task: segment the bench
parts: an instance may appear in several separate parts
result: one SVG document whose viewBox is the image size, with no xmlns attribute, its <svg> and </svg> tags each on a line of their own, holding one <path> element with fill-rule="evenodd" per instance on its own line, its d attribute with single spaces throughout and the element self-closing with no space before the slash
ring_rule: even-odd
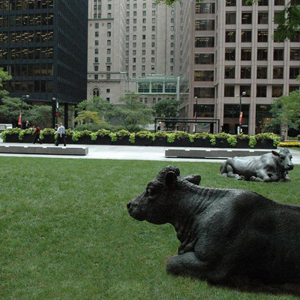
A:
<svg viewBox="0 0 300 300">
<path fill-rule="evenodd" d="M 0 124 L 0 132 L 1 132 L 7 129 L 12 129 L 13 128 L 12 124 Z"/>
<path fill-rule="evenodd" d="M 72 147 L 50 146 L 31 146 L 11 145 L 0 145 L 0 153 L 15 154 L 27 154 L 48 155 L 69 155 L 84 156 L 88 154 L 88 147 Z"/>
<path fill-rule="evenodd" d="M 255 156 L 262 155 L 266 153 L 270 153 L 271 150 L 264 150 L 240 149 L 234 150 L 236 149 L 177 149 L 171 148 L 173 149 L 166 149 L 165 152 L 165 157 L 170 158 L 174 157 L 181 158 L 225 158 L 239 156 Z"/>
</svg>

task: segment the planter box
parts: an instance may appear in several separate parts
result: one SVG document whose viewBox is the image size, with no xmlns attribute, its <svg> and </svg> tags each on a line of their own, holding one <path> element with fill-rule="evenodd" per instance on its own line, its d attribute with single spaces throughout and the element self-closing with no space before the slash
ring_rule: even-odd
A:
<svg viewBox="0 0 300 300">
<path fill-rule="evenodd" d="M 169 143 L 166 138 L 161 137 L 157 138 L 153 141 L 152 139 L 137 137 L 135 139 L 135 143 L 129 143 L 129 136 L 122 137 L 118 137 L 117 142 L 112 142 L 110 136 L 98 136 L 96 140 L 94 141 L 91 140 L 90 136 L 85 136 L 81 137 L 78 141 L 73 141 L 71 136 L 66 136 L 66 144 L 76 144 L 99 145 L 115 145 L 138 146 L 152 146 L 175 147 L 192 147 L 215 148 L 224 148 L 261 149 L 277 149 L 273 145 L 273 139 L 268 139 L 258 140 L 256 145 L 254 148 L 250 148 L 248 139 L 238 139 L 237 143 L 234 147 L 229 144 L 226 139 L 216 138 L 216 145 L 211 145 L 209 138 L 205 139 L 201 138 L 195 139 L 193 143 L 189 141 L 189 138 L 175 139 L 174 143 Z M 26 134 L 23 139 L 20 141 L 17 134 L 8 135 L 6 137 L 6 142 L 11 143 L 33 143 L 34 135 L 30 134 Z M 53 135 L 45 135 L 42 142 L 46 144 L 53 144 L 55 143 Z"/>
</svg>

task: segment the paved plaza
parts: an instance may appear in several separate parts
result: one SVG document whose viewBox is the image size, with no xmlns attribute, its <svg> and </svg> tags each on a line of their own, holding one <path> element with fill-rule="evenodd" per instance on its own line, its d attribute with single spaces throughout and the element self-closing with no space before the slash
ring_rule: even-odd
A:
<svg viewBox="0 0 300 300">
<path fill-rule="evenodd" d="M 88 147 L 88 154 L 84 156 L 56 155 L 45 155 L 23 154 L 0 154 L 0 157 L 4 156 L 29 157 L 40 157 L 63 158 L 86 159 L 101 159 L 124 160 L 137 160 L 160 161 L 171 161 L 169 162 L 178 161 L 205 162 L 222 162 L 226 159 L 207 159 L 177 158 L 165 158 L 165 150 L 172 148 L 179 148 L 177 147 L 159 147 L 127 146 L 98 145 L 69 145 L 69 147 L 79 148 L 82 147 Z M 290 150 L 293 156 L 293 164 L 300 164 L 300 151 L 294 150 Z M 20 143 L 4 143 L 2 144 L 9 145 L 32 146 L 32 144 Z M 54 146 L 51 144 L 44 144 L 42 145 L 34 145 L 41 147 Z M 184 148 L 187 149 L 204 149 L 202 148 Z M 217 148 L 211 148 L 215 150 Z M 1 139 L 0 143 L 2 143 Z"/>
</svg>

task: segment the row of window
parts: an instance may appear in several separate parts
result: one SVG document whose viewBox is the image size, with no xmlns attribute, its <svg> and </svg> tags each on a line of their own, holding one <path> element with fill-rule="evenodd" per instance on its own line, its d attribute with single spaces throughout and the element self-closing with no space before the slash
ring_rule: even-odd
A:
<svg viewBox="0 0 300 300">
<path fill-rule="evenodd" d="M 214 81 L 214 71 L 208 70 L 195 70 L 194 75 L 194 80 L 197 81 Z M 283 67 L 273 67 L 273 79 L 283 79 L 284 77 L 284 72 Z M 225 67 L 225 73 L 224 78 L 227 79 L 235 79 L 235 67 L 233 66 L 227 66 L 229 67 Z M 251 68 L 252 67 L 249 66 L 245 67 L 241 67 L 241 78 L 246 79 L 251 79 Z M 296 79 L 300 74 L 300 68 L 298 67 L 290 67 L 289 71 L 289 79 Z M 257 78 L 260 79 L 267 79 L 267 68 L 265 67 L 257 67 Z"/>
<path fill-rule="evenodd" d="M 53 13 L 48 13 L 50 14 L 44 13 L 46 14 L 32 14 L 12 15 L 4 15 L 0 16 L 0 27 L 8 27 L 35 26 L 44 26 L 53 25 Z"/>
<path fill-rule="evenodd" d="M 154 83 L 139 83 L 138 86 L 138 92 L 141 93 L 176 93 L 177 89 L 176 87 L 177 87 L 176 83 L 158 83 L 152 82 Z"/>
<path fill-rule="evenodd" d="M 14 10 L 41 9 L 53 8 L 54 6 L 54 0 L 0 0 L 0 10 Z"/>
<path fill-rule="evenodd" d="M 41 93 L 53 93 L 53 81 L 39 80 L 31 80 L 27 81 L 10 81 L 5 85 L 5 89 L 7 89 L 10 93 L 14 93 L 18 94 L 20 93 L 24 94 Z"/>
<path fill-rule="evenodd" d="M 53 47 L 35 47 L 30 48 L 25 47 L 21 48 L 14 48 L 7 50 L 9 49 L 0 49 L 0 59 L 5 60 L 18 60 L 23 59 L 21 60 L 28 59 L 52 59 L 53 57 Z"/>
<path fill-rule="evenodd" d="M 252 67 L 250 66 L 242 66 L 241 69 L 240 78 L 243 79 L 252 79 L 251 75 Z M 273 69 L 273 79 L 284 79 L 284 67 L 278 66 L 274 66 Z M 226 67 L 225 68 L 225 73 L 224 78 L 227 79 L 235 79 L 235 74 L 236 68 L 233 66 L 228 66 Z M 267 79 L 267 67 L 257 67 L 257 79 Z M 299 67 L 290 67 L 289 78 L 290 79 L 296 79 L 300 74 Z"/>
<path fill-rule="evenodd" d="M 273 49 L 273 60 L 276 61 L 283 61 L 284 59 L 284 49 L 280 48 L 277 48 Z M 244 61 L 251 61 L 252 59 L 252 52 L 253 52 L 251 48 L 246 48 L 248 49 L 241 49 L 241 60 Z M 236 49 L 226 48 L 225 51 L 225 60 L 230 61 L 235 61 L 236 59 Z M 257 49 L 257 60 L 262 60 L 267 61 L 268 59 L 268 49 L 266 48 L 261 48 Z M 292 61 L 299 61 L 300 59 L 300 49 L 298 48 L 291 48 L 290 51 L 289 59 Z M 195 60 L 196 62 L 196 58 L 195 56 Z"/>
<path fill-rule="evenodd" d="M 6 43 L 10 42 L 11 43 L 32 42 L 38 43 L 39 42 L 44 42 L 53 41 L 54 39 L 54 35 L 53 30 L 47 31 L 42 31 L 38 30 L 40 31 L 15 31 L 17 32 L 11 31 L 10 33 L 6 32 L 0 33 L 0 42 L 2 43 Z"/>
<path fill-rule="evenodd" d="M 285 0 L 270 0 L 272 1 L 266 0 L 258 0 L 257 2 L 258 6 L 268 6 L 273 4 L 274 2 L 274 5 L 285 5 Z M 237 0 L 226 0 L 226 6 L 236 6 L 237 2 Z M 252 4 L 247 0 L 242 0 L 242 6 L 251 6 Z M 293 4 L 293 0 L 291 1 Z M 238 0 L 239 3 L 240 0 Z"/>
<path fill-rule="evenodd" d="M 269 13 L 267 12 L 258 12 L 257 19 L 257 23 L 260 24 L 269 24 Z M 236 23 L 236 13 L 234 12 L 227 12 L 226 15 L 225 21 L 226 25 L 235 25 Z M 241 17 L 241 24 L 252 24 L 252 12 L 242 12 Z M 274 21 L 276 25 L 277 21 L 277 18 L 276 17 L 278 13 L 275 12 L 274 17 Z"/>
<path fill-rule="evenodd" d="M 17 65 L 13 65 L 9 66 L 9 74 L 13 76 L 13 78 L 17 76 L 26 76 L 24 77 L 31 76 L 53 76 L 53 64 L 31 64 L 25 65 L 15 64 Z"/>
<path fill-rule="evenodd" d="M 142 26 L 142 31 L 147 31 L 147 26 Z M 137 31 L 137 26 L 133 26 L 132 29 L 132 31 L 135 31 L 133 32 Z M 156 26 L 151 26 L 151 30 L 154 31 L 156 31 Z M 126 32 L 130 32 L 130 28 L 128 25 L 126 28 Z"/>
</svg>

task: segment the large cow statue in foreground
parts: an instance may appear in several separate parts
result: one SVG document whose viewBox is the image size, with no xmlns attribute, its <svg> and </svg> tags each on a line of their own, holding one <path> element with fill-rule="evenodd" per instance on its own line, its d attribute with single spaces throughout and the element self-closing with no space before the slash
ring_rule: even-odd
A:
<svg viewBox="0 0 300 300">
<path fill-rule="evenodd" d="M 293 169 L 292 156 L 288 149 L 281 149 L 279 153 L 275 151 L 259 156 L 235 157 L 227 159 L 220 168 L 221 175 L 241 180 L 260 181 L 266 182 L 281 181 L 289 181 L 290 179 L 288 173 L 288 171 Z"/>
<path fill-rule="evenodd" d="M 214 283 L 230 283 L 231 279 L 254 279 L 266 283 L 300 283 L 300 207 L 281 204 L 268 199 L 252 191 L 233 189 L 204 188 L 197 185 L 200 181 L 200 176 L 190 176 L 186 178 L 181 178 L 179 168 L 170 166 L 162 170 L 153 181 L 149 182 L 144 192 L 127 204 L 129 214 L 134 218 L 140 221 L 146 220 L 151 223 L 158 224 L 170 223 L 174 226 L 181 244 L 178 250 L 178 255 L 169 258 L 167 265 L 167 272 L 176 275 L 193 276 Z"/>
</svg>

